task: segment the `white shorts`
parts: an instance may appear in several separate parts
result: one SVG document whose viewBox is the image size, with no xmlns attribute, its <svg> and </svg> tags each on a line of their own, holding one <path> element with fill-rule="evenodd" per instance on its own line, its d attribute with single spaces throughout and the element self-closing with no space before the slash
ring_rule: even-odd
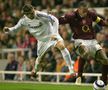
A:
<svg viewBox="0 0 108 90">
<path fill-rule="evenodd" d="M 49 48 L 52 46 L 55 46 L 56 45 L 58 41 L 63 41 L 62 37 L 58 34 L 57 37 L 56 35 L 57 40 L 53 40 L 49 39 L 49 40 L 45 42 L 41 41 L 38 40 L 38 44 L 37 51 L 38 56 L 42 57 L 48 49 Z"/>
<path fill-rule="evenodd" d="M 88 52 L 90 56 L 95 57 L 96 51 L 100 50 L 101 49 L 103 48 L 98 44 L 97 40 L 93 39 L 94 40 L 88 40 L 76 39 L 75 42 L 75 47 L 79 46 L 80 45 L 84 45 Z"/>
</svg>

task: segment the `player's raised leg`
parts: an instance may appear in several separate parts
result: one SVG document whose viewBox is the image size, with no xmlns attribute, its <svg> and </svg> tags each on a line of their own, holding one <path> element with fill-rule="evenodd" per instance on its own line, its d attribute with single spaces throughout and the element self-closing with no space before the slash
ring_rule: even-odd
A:
<svg viewBox="0 0 108 90">
<path fill-rule="evenodd" d="M 84 57 L 86 57 L 87 52 L 85 51 L 87 51 L 85 47 L 85 46 L 80 45 L 78 49 L 78 54 L 79 52 L 80 57 L 78 65 L 78 73 L 75 83 L 79 85 L 81 84 L 82 80 L 83 69 L 86 61 Z"/>
<path fill-rule="evenodd" d="M 97 53 L 97 56 L 96 57 L 98 61 L 102 63 L 102 79 L 104 82 L 106 86 L 107 84 L 107 80 L 108 68 L 108 59 L 104 51 L 103 50 L 99 50 Z"/>
<path fill-rule="evenodd" d="M 66 47 L 65 49 L 65 46 L 62 40 L 60 41 L 58 41 L 56 45 L 56 46 L 61 52 L 64 59 L 64 61 L 65 59 L 68 66 L 70 74 L 74 73 L 73 68 L 74 61 L 72 61 L 69 51 L 68 51 Z"/>
<path fill-rule="evenodd" d="M 55 45 L 61 52 L 64 59 L 64 61 L 65 59 L 68 66 L 70 73 L 74 73 L 73 68 L 73 63 L 74 63 L 71 59 L 71 57 L 69 51 L 68 52 L 67 47 L 66 49 L 63 41 L 63 40 L 59 34 L 58 31 L 59 27 L 58 29 L 59 25 L 58 19 L 54 18 L 55 23 L 54 21 L 53 26 L 53 28 L 55 32 L 55 35 L 52 36 L 51 39 L 56 41 L 56 45 Z"/>
<path fill-rule="evenodd" d="M 46 42 L 38 41 L 38 45 L 37 49 L 39 49 L 37 51 L 38 57 L 36 58 L 35 65 L 32 71 L 32 75 L 37 73 L 39 69 L 39 64 L 41 60 L 41 59 L 45 53 L 48 49 L 50 47 L 53 45 L 54 45 L 55 41 L 53 42 L 51 42 L 50 40 Z"/>
</svg>

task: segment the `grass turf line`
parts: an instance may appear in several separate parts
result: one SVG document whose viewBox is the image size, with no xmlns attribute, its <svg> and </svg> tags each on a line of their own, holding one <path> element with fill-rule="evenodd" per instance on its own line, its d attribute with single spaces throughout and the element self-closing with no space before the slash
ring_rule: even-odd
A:
<svg viewBox="0 0 108 90">
<path fill-rule="evenodd" d="M 25 83 L 0 83 L 0 90 L 93 90 L 91 86 L 84 86 L 70 85 L 59 85 L 45 84 L 39 84 Z"/>
</svg>

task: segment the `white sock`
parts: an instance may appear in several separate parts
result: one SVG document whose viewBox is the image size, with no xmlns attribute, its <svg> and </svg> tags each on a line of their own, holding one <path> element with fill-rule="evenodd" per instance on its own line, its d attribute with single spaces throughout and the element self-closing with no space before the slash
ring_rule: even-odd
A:
<svg viewBox="0 0 108 90">
<path fill-rule="evenodd" d="M 39 57 L 37 57 L 35 63 L 35 71 L 39 70 L 38 69 L 39 61 Z"/>
<path fill-rule="evenodd" d="M 69 52 L 66 48 L 63 50 L 61 50 L 62 55 L 64 59 L 64 61 L 65 59 L 68 66 L 70 73 L 73 73 L 73 67 L 74 61 L 71 60 L 71 57 Z"/>
</svg>

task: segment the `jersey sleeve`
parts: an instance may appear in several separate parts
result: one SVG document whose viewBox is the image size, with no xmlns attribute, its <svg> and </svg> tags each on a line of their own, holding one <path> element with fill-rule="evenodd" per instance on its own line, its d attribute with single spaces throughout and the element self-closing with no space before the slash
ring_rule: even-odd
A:
<svg viewBox="0 0 108 90">
<path fill-rule="evenodd" d="M 58 30 L 59 28 L 59 22 L 57 18 L 53 16 L 52 16 L 54 21 L 52 27 L 53 25 L 53 29 L 52 33 L 55 34 L 59 34 Z"/>
<path fill-rule="evenodd" d="M 23 19 L 20 19 L 16 25 L 12 27 L 9 28 L 10 31 L 15 31 L 20 29 L 23 25 Z"/>
<path fill-rule="evenodd" d="M 96 13 L 91 12 L 92 17 L 93 21 L 97 23 L 98 25 L 103 26 L 108 26 L 108 23 L 106 22 L 107 21 L 97 15 Z"/>
<path fill-rule="evenodd" d="M 66 24 L 72 22 L 73 19 L 75 15 L 73 14 L 75 13 L 70 13 L 72 14 L 66 14 L 63 16 L 59 17 L 59 23 L 62 24 Z"/>
</svg>

